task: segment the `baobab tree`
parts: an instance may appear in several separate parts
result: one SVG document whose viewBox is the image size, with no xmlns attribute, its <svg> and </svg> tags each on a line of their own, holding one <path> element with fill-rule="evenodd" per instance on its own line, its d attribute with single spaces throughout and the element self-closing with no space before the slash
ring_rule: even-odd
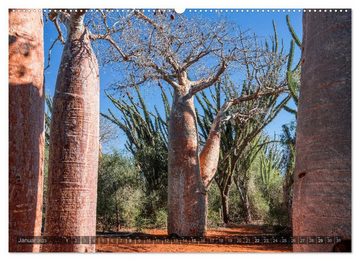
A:
<svg viewBox="0 0 360 261">
<path fill-rule="evenodd" d="M 207 197 L 207 189 L 209 184 L 216 172 L 220 147 L 220 133 L 222 121 L 231 107 L 242 102 L 262 96 L 284 91 L 283 83 L 268 85 L 267 78 L 257 78 L 263 88 L 251 93 L 226 101 L 215 118 L 206 142 L 200 153 L 194 98 L 195 94 L 208 88 L 220 80 L 221 76 L 236 62 L 240 63 L 252 58 L 252 47 L 246 36 L 230 24 L 223 21 L 214 22 L 191 19 L 173 12 L 157 10 L 151 18 L 140 11 L 136 10 L 126 16 L 117 20 L 114 15 L 101 11 L 102 27 L 98 22 L 93 29 L 98 31 L 98 35 L 93 35 L 93 39 L 102 39 L 107 42 L 108 55 L 104 56 L 103 62 L 117 64 L 123 78 L 113 85 L 115 89 L 120 89 L 153 83 L 160 81 L 172 87 L 173 95 L 172 104 L 168 126 L 168 233 L 183 236 L 204 236 L 206 229 Z M 240 46 L 240 38 L 245 45 Z"/>
<path fill-rule="evenodd" d="M 59 23 L 66 24 L 66 39 L 56 83 L 55 94 L 53 100 L 50 134 L 48 189 L 44 236 L 96 236 L 96 202 L 99 149 L 99 76 L 97 59 L 92 49 L 90 35 L 84 23 L 85 12 L 80 10 L 76 12 L 62 11 L 49 13 L 49 17 L 60 31 L 59 39 L 63 39 Z M 82 252 L 95 252 L 95 244 L 44 244 L 41 251 Z"/>
<path fill-rule="evenodd" d="M 39 252 L 39 245 L 25 244 L 17 244 L 17 237 L 26 236 L 41 236 L 42 206 L 43 169 L 44 155 L 44 121 L 43 58 L 43 29 L 42 10 L 9 10 L 9 252 Z"/>
<path fill-rule="evenodd" d="M 351 240 L 351 14 L 350 10 L 339 12 L 327 12 L 315 13 L 306 11 L 303 17 L 303 45 L 301 83 L 298 110 L 298 118 L 296 140 L 296 155 L 294 185 L 293 214 L 293 232 L 295 236 L 339 236 L 346 240 Z M 333 244 L 294 244 L 294 251 L 332 251 Z"/>
</svg>

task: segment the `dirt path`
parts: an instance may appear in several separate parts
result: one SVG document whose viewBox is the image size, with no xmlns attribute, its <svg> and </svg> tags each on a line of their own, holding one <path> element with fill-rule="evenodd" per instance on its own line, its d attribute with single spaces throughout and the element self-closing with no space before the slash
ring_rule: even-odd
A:
<svg viewBox="0 0 360 261">
<path fill-rule="evenodd" d="M 271 227 L 257 226 L 239 226 L 237 227 L 212 229 L 208 230 L 206 240 L 214 239 L 215 243 L 209 243 L 203 244 L 199 242 L 193 243 L 168 243 L 163 243 L 168 239 L 166 230 L 154 229 L 145 230 L 141 233 L 127 233 L 126 231 L 108 236 L 103 234 L 102 238 L 108 242 L 97 244 L 96 248 L 97 252 L 181 252 L 292 252 L 292 246 L 288 244 L 238 244 L 234 243 L 232 244 L 216 243 L 216 240 L 220 238 L 235 238 L 247 236 L 274 235 L 274 231 Z M 139 242 L 134 243 L 135 240 L 145 239 L 153 239 L 147 243 Z M 154 244 L 154 239 L 160 240 Z"/>
</svg>

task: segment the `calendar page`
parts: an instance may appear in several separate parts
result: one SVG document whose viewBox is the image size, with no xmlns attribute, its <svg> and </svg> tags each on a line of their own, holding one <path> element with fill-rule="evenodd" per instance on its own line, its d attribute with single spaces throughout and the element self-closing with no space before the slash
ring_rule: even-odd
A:
<svg viewBox="0 0 360 261">
<path fill-rule="evenodd" d="M 119 3 L 118 8 L 89 7 L 79 8 L 59 7 L 8 8 L 8 156 L 9 252 L 132 252 L 182 253 L 187 252 L 351 252 L 352 226 L 351 156 L 352 8 L 240 8 L 210 8 L 205 5 L 198 8 L 126 8 Z"/>
</svg>

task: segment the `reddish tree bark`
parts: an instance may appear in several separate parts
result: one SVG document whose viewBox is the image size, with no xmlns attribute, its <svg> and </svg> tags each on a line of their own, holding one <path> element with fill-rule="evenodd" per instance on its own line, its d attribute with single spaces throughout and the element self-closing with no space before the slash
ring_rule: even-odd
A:
<svg viewBox="0 0 360 261">
<path fill-rule="evenodd" d="M 56 84 L 53 106 L 50 140 L 48 189 L 47 205 L 45 221 L 45 236 L 96 236 L 96 202 L 99 147 L 99 76 L 97 60 L 92 48 L 88 32 L 83 23 L 84 14 L 78 13 L 67 14 L 63 12 L 62 19 L 67 26 L 67 38 L 64 48 Z M 42 251 L 81 252 L 95 252 L 95 244 L 49 244 L 43 246 Z"/>
<path fill-rule="evenodd" d="M 351 239 L 351 13 L 349 12 L 304 13 L 303 20 L 303 48 L 301 84 L 298 114 L 298 119 L 296 145 L 296 156 L 294 184 L 293 217 L 293 232 L 295 236 L 340 236 L 344 239 Z M 294 251 L 332 251 L 333 244 L 294 244 Z"/>
<path fill-rule="evenodd" d="M 198 141 L 195 110 L 193 98 L 188 99 L 184 98 L 189 90 L 186 86 L 182 89 L 175 91 L 174 99 L 169 122 L 169 158 L 168 167 L 169 171 L 168 180 L 168 234 L 176 234 L 180 236 L 204 236 L 206 227 L 206 193 L 201 179 L 200 172 L 198 150 Z"/>
<path fill-rule="evenodd" d="M 200 154 L 200 167 L 202 179 L 206 188 L 210 185 L 213 178 L 216 173 L 218 165 L 220 151 L 221 135 L 221 120 L 223 115 L 222 111 L 218 113 L 213 122 L 207 139 L 205 144 Z"/>
<path fill-rule="evenodd" d="M 41 11 L 21 12 L 9 10 L 9 252 L 39 252 L 39 245 L 23 244 L 17 244 L 17 236 L 40 236 L 41 232 L 42 210 L 43 176 L 44 148 L 44 102 L 43 79 L 43 24 Z"/>
</svg>

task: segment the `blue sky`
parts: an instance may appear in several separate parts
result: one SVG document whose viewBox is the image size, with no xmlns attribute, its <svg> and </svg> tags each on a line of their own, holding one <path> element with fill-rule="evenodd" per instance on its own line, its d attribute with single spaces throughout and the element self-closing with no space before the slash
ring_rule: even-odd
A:
<svg viewBox="0 0 360 261">
<path fill-rule="evenodd" d="M 191 12 L 187 11 L 183 14 L 186 16 L 202 16 L 208 19 L 219 19 L 219 16 L 239 25 L 244 30 L 250 30 L 251 33 L 255 33 L 258 37 L 264 39 L 269 37 L 273 34 L 272 21 L 274 20 L 276 24 L 279 39 L 283 39 L 284 43 L 284 47 L 287 52 L 289 48 L 291 37 L 286 24 L 286 15 L 289 14 L 292 24 L 300 39 L 302 35 L 302 12 L 278 12 L 277 10 L 268 12 L 263 12 L 256 10 L 253 11 L 249 10 L 228 12 L 209 12 L 209 10 L 205 13 L 198 10 L 195 13 L 193 8 Z M 55 86 L 57 73 L 60 63 L 62 49 L 62 45 L 58 42 L 51 51 L 51 64 L 45 73 L 45 88 L 48 95 L 53 95 Z M 109 108 L 113 111 L 114 108 L 103 92 L 108 88 L 110 84 L 116 81 L 117 74 L 105 67 L 100 67 L 100 108 L 101 112 L 106 112 Z M 266 128 L 266 131 L 269 135 L 280 134 L 282 125 L 293 120 L 293 116 L 283 110 Z M 47 59 L 50 46 L 57 37 L 57 32 L 52 22 L 46 21 L 44 25 L 44 35 L 45 63 L 48 63 Z M 161 97 L 157 88 L 147 88 L 143 90 L 145 101 L 150 108 L 161 103 Z M 123 150 L 126 138 L 123 133 L 119 132 L 119 137 L 104 148 L 105 151 L 116 149 Z M 295 57 L 295 62 L 299 58 L 300 52 L 297 47 Z M 160 104 L 159 108 L 163 107 Z"/>
</svg>

